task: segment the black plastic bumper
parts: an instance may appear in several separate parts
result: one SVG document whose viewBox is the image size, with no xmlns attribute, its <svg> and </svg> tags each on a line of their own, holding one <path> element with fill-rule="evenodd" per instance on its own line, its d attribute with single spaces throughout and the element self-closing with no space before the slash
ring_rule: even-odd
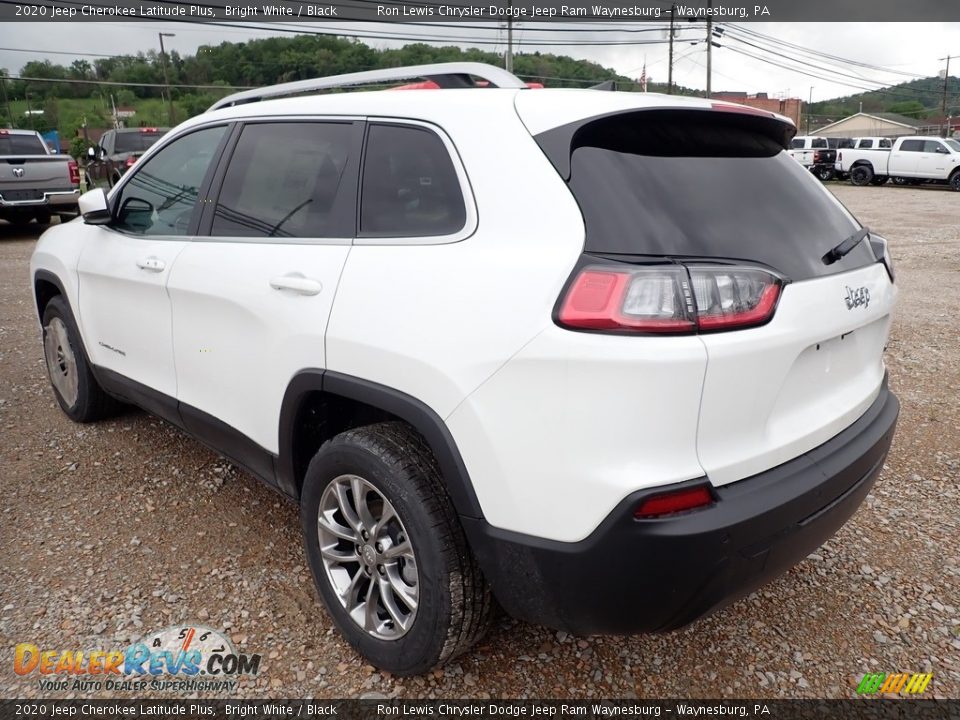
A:
<svg viewBox="0 0 960 720">
<path fill-rule="evenodd" d="M 878 399 L 858 421 L 826 443 L 808 453 L 762 474 L 715 489 L 716 503 L 708 508 L 661 519 L 635 520 L 632 512 L 643 498 L 680 485 L 637 492 L 626 498 L 587 539 L 573 544 L 551 541 L 493 528 L 481 520 L 462 518 L 470 542 L 501 606 L 514 617 L 578 634 L 623 634 L 674 630 L 734 601 L 789 569 L 833 535 L 859 507 L 883 466 L 895 429 L 900 404 L 884 383 Z"/>
</svg>

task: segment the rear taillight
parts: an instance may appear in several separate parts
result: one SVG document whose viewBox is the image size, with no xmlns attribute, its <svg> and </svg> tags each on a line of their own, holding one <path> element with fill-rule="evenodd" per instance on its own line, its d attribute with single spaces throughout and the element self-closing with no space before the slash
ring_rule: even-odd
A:
<svg viewBox="0 0 960 720">
<path fill-rule="evenodd" d="M 713 265 L 667 265 L 631 267 L 621 266 L 587 266 L 580 270 L 566 292 L 557 315 L 558 324 L 573 329 L 634 333 L 679 334 L 739 329 L 765 324 L 774 314 L 782 286 L 782 279 L 760 268 Z"/>
<path fill-rule="evenodd" d="M 75 185 L 79 185 L 80 180 L 79 169 L 77 162 L 72 160 L 68 162 L 68 168 L 69 176 L 71 184 Z"/>
<path fill-rule="evenodd" d="M 131 156 L 127 158 L 125 162 L 125 166 L 128 168 L 134 165 L 137 159 L 133 156 Z"/>
<path fill-rule="evenodd" d="M 699 486 L 680 489 L 650 496 L 641 501 L 634 511 L 634 517 L 638 519 L 649 519 L 697 509 L 711 505 L 714 500 L 709 488 L 705 486 Z"/>
</svg>

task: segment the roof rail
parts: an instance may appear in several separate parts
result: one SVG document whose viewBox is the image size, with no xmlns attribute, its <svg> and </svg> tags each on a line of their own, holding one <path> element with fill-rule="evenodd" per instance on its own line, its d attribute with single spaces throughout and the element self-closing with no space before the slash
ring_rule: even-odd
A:
<svg viewBox="0 0 960 720">
<path fill-rule="evenodd" d="M 363 84 L 370 84 L 419 78 L 431 79 L 442 88 L 464 88 L 475 87 L 472 76 L 485 80 L 493 87 L 522 89 L 528 86 L 511 73 L 492 65 L 473 62 L 451 62 L 373 70 L 291 82 L 244 91 L 227 96 L 212 105 L 207 112 L 232 106 L 259 101 L 266 99 L 316 91 L 325 89 Z"/>
</svg>

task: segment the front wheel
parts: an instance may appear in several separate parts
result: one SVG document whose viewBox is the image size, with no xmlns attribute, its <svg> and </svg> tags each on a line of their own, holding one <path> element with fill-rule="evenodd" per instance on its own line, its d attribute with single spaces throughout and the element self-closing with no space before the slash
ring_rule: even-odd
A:
<svg viewBox="0 0 960 720">
<path fill-rule="evenodd" d="M 876 186 L 880 186 L 884 184 L 889 180 L 888 176 L 874 176 L 870 182 L 870 184 Z"/>
<path fill-rule="evenodd" d="M 960 171 L 956 171 L 949 177 L 949 183 L 953 190 L 960 191 Z"/>
<path fill-rule="evenodd" d="M 82 347 L 77 329 L 67 305 L 60 295 L 49 300 L 44 310 L 42 322 L 44 353 L 49 378 L 56 398 L 64 413 L 76 422 L 91 422 L 114 414 L 121 405 L 104 392 L 93 375 Z"/>
<path fill-rule="evenodd" d="M 851 169 L 850 174 L 850 180 L 853 185 L 860 186 L 865 186 L 869 184 L 875 176 L 871 167 L 867 165 L 860 165 Z"/>
<path fill-rule="evenodd" d="M 486 582 L 467 545 L 464 533 L 442 482 L 436 461 L 421 436 L 404 423 L 389 422 L 349 430 L 326 442 L 309 463 L 301 499 L 301 518 L 307 557 L 317 588 L 334 622 L 349 643 L 374 666 L 398 675 L 422 674 L 468 650 L 485 632 L 491 620 L 492 599 Z"/>
</svg>

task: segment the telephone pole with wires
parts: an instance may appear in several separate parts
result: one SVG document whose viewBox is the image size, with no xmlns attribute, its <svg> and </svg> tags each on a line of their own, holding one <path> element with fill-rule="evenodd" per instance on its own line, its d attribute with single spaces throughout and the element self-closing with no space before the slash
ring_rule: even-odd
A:
<svg viewBox="0 0 960 720">
<path fill-rule="evenodd" d="M 941 61 L 946 61 L 946 66 L 944 71 L 942 97 L 941 110 L 942 114 L 946 119 L 947 109 L 948 89 L 950 61 L 952 59 L 960 59 L 960 56 L 948 56 L 947 57 L 938 59 Z M 944 136 L 948 136 L 950 131 L 950 124 L 948 119 Z"/>
<path fill-rule="evenodd" d="M 667 94 L 672 94 L 673 86 L 673 73 L 674 51 L 675 17 L 677 9 L 676 4 L 672 4 L 670 10 L 669 43 L 668 66 L 668 81 Z"/>
<path fill-rule="evenodd" d="M 507 5 L 507 47 L 505 57 L 505 68 L 507 72 L 513 72 L 513 25 L 512 0 L 508 0 Z"/>
</svg>

